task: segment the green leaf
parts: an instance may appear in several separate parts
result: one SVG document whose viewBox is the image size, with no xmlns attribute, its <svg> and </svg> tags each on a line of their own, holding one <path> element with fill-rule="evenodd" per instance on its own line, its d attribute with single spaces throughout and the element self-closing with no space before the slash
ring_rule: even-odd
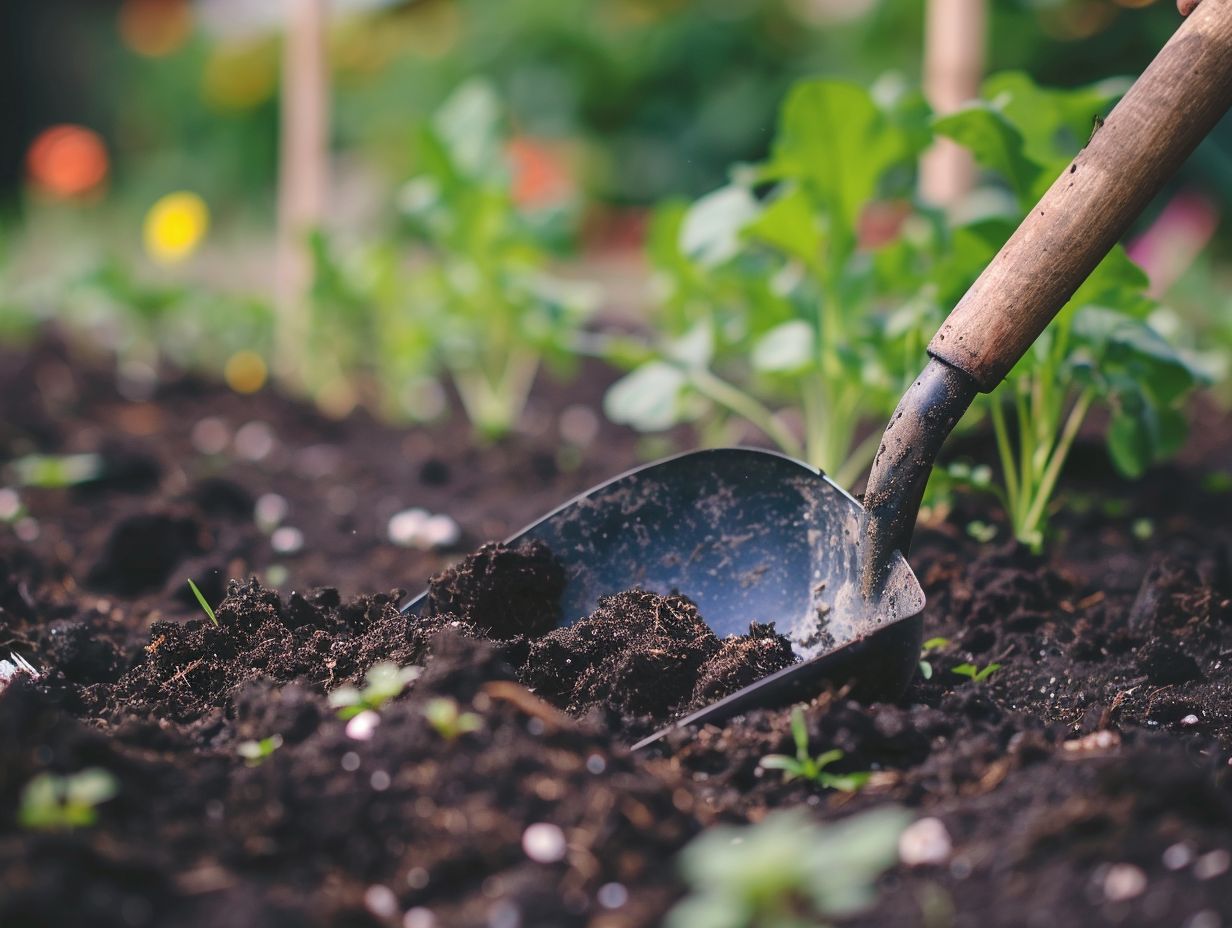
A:
<svg viewBox="0 0 1232 928">
<path fill-rule="evenodd" d="M 749 190 L 741 186 L 729 185 L 700 198 L 686 213 L 680 227 L 680 248 L 683 253 L 704 266 L 713 266 L 727 261 L 739 251 L 741 231 L 758 213 L 758 203 Z"/>
<path fill-rule="evenodd" d="M 1035 200 L 1034 189 L 1041 172 L 1039 166 L 1027 158 L 1024 152 L 1024 140 L 1018 130 L 999 109 L 986 101 L 972 101 L 954 112 L 935 119 L 933 125 L 936 132 L 955 141 L 971 151 L 977 163 L 1000 174 L 1009 184 L 1023 205 L 1030 206 Z"/>
<path fill-rule="evenodd" d="M 791 187 L 773 199 L 745 229 L 747 235 L 767 243 L 808 264 L 812 264 L 819 260 L 823 241 L 823 232 L 816 213 L 807 194 L 800 187 Z"/>
<path fill-rule="evenodd" d="M 848 247 L 854 240 L 854 231 L 863 207 L 876 195 L 879 181 L 889 169 L 910 159 L 910 146 L 904 132 L 888 120 L 865 88 L 851 83 L 825 79 L 800 82 L 791 90 L 783 107 L 769 171 L 772 176 L 806 182 L 837 224 L 836 235 L 841 234 Z"/>
<path fill-rule="evenodd" d="M 432 118 L 432 126 L 460 173 L 477 180 L 498 175 L 504 171 L 503 149 L 502 106 L 494 88 L 486 81 L 474 79 L 455 90 Z"/>
<path fill-rule="evenodd" d="M 809 370 L 816 363 L 815 332 L 811 324 L 802 320 L 792 320 L 770 329 L 752 346 L 751 361 L 755 370 L 768 373 L 798 374 Z"/>
<path fill-rule="evenodd" d="M 687 375 L 678 367 L 661 361 L 652 361 L 634 370 L 609 388 L 604 399 L 604 411 L 611 420 L 620 424 L 626 424 L 645 431 L 657 431 L 669 428 L 679 421 L 680 401 L 688 383 Z"/>
</svg>

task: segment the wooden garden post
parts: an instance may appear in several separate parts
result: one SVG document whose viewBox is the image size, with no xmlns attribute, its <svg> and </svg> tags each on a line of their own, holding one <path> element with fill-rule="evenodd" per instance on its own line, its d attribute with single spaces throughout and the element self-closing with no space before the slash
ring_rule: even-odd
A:
<svg viewBox="0 0 1232 928">
<path fill-rule="evenodd" d="M 275 371 L 282 379 L 295 385 L 302 384 L 302 372 L 297 369 L 308 334 L 309 316 L 308 294 L 312 270 L 305 240 L 308 233 L 319 226 L 325 213 L 329 182 L 329 92 L 325 37 L 328 0 L 287 0 L 288 19 L 282 63 L 280 146 L 278 197 L 278 236 L 276 256 L 276 300 Z"/>
<path fill-rule="evenodd" d="M 923 85 L 926 98 L 936 113 L 947 114 L 977 96 L 984 69 L 987 22 L 986 0 L 927 0 L 926 11 Z M 921 194 L 928 203 L 950 208 L 973 187 L 975 175 L 974 163 L 969 153 L 951 139 L 938 139 L 921 160 Z"/>
</svg>

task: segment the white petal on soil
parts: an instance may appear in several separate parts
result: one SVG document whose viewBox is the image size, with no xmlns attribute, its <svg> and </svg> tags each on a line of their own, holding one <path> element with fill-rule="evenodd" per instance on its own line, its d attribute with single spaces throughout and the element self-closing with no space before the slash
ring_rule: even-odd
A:
<svg viewBox="0 0 1232 928">
<path fill-rule="evenodd" d="M 526 828 L 522 837 L 522 848 L 529 858 L 540 863 L 552 863 L 562 860 L 568 850 L 565 836 L 559 827 L 550 823 L 535 823 Z"/>
<path fill-rule="evenodd" d="M 371 710 L 364 710 L 349 720 L 345 729 L 346 735 L 353 740 L 366 741 L 372 739 L 376 727 L 381 723 L 379 714 Z"/>
<path fill-rule="evenodd" d="M 1110 901 L 1115 902 L 1126 901 L 1137 897 L 1145 891 L 1147 884 L 1147 877 L 1143 870 L 1135 865 L 1127 863 L 1117 863 L 1108 867 L 1103 880 L 1103 891 L 1106 898 Z"/>
<path fill-rule="evenodd" d="M 908 866 L 919 866 L 940 865 L 947 861 L 953 849 L 951 838 L 943 822 L 937 818 L 927 817 L 914 822 L 903 831 L 899 839 L 899 855 L 902 863 Z"/>
</svg>

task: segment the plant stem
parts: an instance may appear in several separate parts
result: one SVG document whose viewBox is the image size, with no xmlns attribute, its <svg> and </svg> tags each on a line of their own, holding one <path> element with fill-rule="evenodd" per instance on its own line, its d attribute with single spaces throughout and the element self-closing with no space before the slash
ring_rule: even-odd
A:
<svg viewBox="0 0 1232 928">
<path fill-rule="evenodd" d="M 1007 509 L 1012 524 L 1017 525 L 1017 512 L 1019 505 L 1019 480 L 1004 414 L 1001 404 L 995 396 L 990 398 L 991 416 L 1005 484 Z"/>
<path fill-rule="evenodd" d="M 1034 498 L 1027 512 L 1023 527 L 1030 538 L 1038 538 L 1038 529 L 1043 520 L 1044 513 L 1069 452 L 1094 398 L 1094 391 L 1088 388 L 1079 397 L 1071 410 L 1059 439 L 1052 451 L 1039 483 L 1034 492 Z"/>
<path fill-rule="evenodd" d="M 799 440 L 778 418 L 773 411 L 748 394 L 718 377 L 708 370 L 700 367 L 688 369 L 690 381 L 699 393 L 752 423 L 767 435 L 784 453 L 797 457 L 801 455 L 801 446 Z"/>
</svg>

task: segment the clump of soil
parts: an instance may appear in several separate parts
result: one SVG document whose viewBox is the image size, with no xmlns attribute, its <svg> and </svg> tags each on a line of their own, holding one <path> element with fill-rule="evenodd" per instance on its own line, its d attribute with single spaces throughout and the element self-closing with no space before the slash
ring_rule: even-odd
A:
<svg viewBox="0 0 1232 928">
<path fill-rule="evenodd" d="M 735 691 L 796 660 L 789 641 L 769 625 L 752 623 L 749 636 L 734 636 L 720 642 L 691 601 L 680 595 L 664 596 L 636 589 L 602 598 L 595 612 L 565 628 L 557 628 L 565 579 L 563 567 L 544 543 L 534 541 L 516 547 L 490 542 L 429 582 L 428 617 L 472 626 L 480 636 L 501 641 L 503 656 L 517 668 L 518 677 L 538 695 L 579 716 L 597 707 L 626 720 L 664 721 Z"/>
<path fill-rule="evenodd" d="M 532 540 L 516 547 L 499 543 L 490 543 L 429 580 L 428 613 L 432 615 L 453 615 L 478 627 L 486 636 L 497 639 L 511 639 L 519 636 L 538 637 L 556 626 L 560 612 L 559 600 L 565 585 L 565 571 L 546 545 Z"/>
<path fill-rule="evenodd" d="M 710 702 L 796 660 L 789 642 L 769 626 L 753 624 L 750 636 L 739 636 L 721 642 L 701 617 L 694 603 L 679 595 L 663 596 L 642 590 L 632 590 L 603 598 L 594 614 L 565 628 L 556 629 L 532 644 L 528 658 L 519 675 L 538 693 L 578 715 L 598 706 L 625 716 L 666 719 L 700 703 Z"/>
</svg>

